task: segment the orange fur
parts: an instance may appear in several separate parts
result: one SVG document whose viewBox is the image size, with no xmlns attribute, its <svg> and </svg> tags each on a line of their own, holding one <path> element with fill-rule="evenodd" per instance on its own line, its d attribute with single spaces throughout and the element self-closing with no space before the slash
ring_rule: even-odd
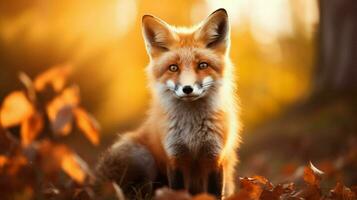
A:
<svg viewBox="0 0 357 200">
<path fill-rule="evenodd" d="M 218 170 L 223 169 L 223 197 L 232 194 L 234 190 L 234 171 L 237 160 L 236 151 L 240 142 L 239 134 L 240 124 L 237 116 L 238 108 L 235 95 L 235 84 L 233 68 L 229 58 L 229 27 L 226 10 L 220 9 L 215 12 L 199 25 L 190 29 L 175 28 L 152 16 L 143 16 L 143 32 L 150 60 L 147 70 L 149 81 L 149 86 L 152 91 L 152 100 L 147 120 L 138 130 L 124 134 L 120 140 L 126 139 L 143 146 L 151 153 L 159 173 L 170 175 L 171 171 L 177 169 L 183 172 L 185 189 L 207 192 L 209 174 Z M 182 91 L 175 91 L 185 82 L 193 82 L 199 91 L 203 91 L 198 95 L 197 100 L 185 95 Z M 192 126 L 192 134 L 198 134 L 186 142 L 176 143 L 175 138 L 177 137 L 181 140 L 192 137 L 191 135 L 181 136 L 182 132 L 189 133 L 186 127 Z M 179 69 L 174 72 L 167 70 L 169 66 L 175 64 Z M 196 67 L 203 62 L 207 63 L 209 67 L 202 69 Z M 212 84 L 204 90 L 205 81 Z M 192 113 L 184 111 L 187 107 L 192 108 Z M 192 121 L 183 121 L 187 118 L 192 117 Z M 181 132 L 177 130 L 180 126 L 183 130 Z M 207 133 L 207 136 L 198 135 Z M 200 105 L 205 108 L 199 109 Z M 176 86 L 171 88 L 170 84 Z M 166 86 L 170 88 L 163 90 Z M 203 141 L 198 140 L 203 137 Z M 191 145 L 189 141 L 195 143 Z"/>
</svg>

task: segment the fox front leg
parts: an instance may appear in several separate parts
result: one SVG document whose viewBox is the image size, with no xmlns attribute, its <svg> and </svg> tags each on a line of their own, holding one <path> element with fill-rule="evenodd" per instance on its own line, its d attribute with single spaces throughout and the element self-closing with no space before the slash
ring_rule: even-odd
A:
<svg viewBox="0 0 357 200">
<path fill-rule="evenodd" d="M 222 168 L 218 168 L 220 169 L 211 172 L 208 177 L 208 186 L 207 190 L 208 192 L 209 193 L 216 196 L 216 197 L 220 199 L 222 197 L 223 183 L 223 170 Z"/>
<path fill-rule="evenodd" d="M 183 171 L 179 169 L 176 167 L 168 167 L 167 169 L 167 173 L 169 185 L 169 187 L 175 190 L 181 190 L 185 189 L 185 187 Z"/>
</svg>

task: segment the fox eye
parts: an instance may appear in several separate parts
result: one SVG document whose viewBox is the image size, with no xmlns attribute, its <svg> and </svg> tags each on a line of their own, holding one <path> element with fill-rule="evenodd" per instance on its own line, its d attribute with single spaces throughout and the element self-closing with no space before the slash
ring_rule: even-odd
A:
<svg viewBox="0 0 357 200">
<path fill-rule="evenodd" d="M 204 62 L 200 62 L 202 63 L 199 63 L 198 68 L 201 69 L 206 69 L 208 67 L 208 63 Z"/>
<path fill-rule="evenodd" d="M 172 72 L 177 72 L 179 68 L 178 67 L 176 64 L 173 64 L 169 66 L 169 70 Z"/>
</svg>

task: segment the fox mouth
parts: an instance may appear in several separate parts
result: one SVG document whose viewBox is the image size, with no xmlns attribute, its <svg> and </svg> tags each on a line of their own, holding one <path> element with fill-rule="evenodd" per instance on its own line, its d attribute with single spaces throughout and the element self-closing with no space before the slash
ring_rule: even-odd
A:
<svg viewBox="0 0 357 200">
<path fill-rule="evenodd" d="M 182 96 L 177 95 L 174 91 L 174 96 L 178 99 L 183 101 L 190 102 L 197 100 L 205 96 L 206 92 L 206 90 L 201 90 L 203 91 L 198 94 L 190 94 Z"/>
<path fill-rule="evenodd" d="M 178 98 L 184 101 L 189 101 L 187 102 L 191 101 L 194 101 L 202 97 L 204 95 L 186 95 L 188 96 L 184 96 L 178 97 Z"/>
</svg>

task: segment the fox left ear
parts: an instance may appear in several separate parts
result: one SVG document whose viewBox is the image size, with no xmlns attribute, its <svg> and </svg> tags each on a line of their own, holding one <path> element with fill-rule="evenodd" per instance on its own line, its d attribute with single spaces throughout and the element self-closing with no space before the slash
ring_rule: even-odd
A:
<svg viewBox="0 0 357 200">
<path fill-rule="evenodd" d="M 174 32 L 173 32 L 168 24 L 162 20 L 156 17 L 149 15 L 144 15 L 142 19 L 142 30 L 144 39 L 147 49 L 148 53 L 152 56 L 162 52 L 167 51 L 169 50 L 171 45 L 174 43 L 176 36 Z"/>
<path fill-rule="evenodd" d="M 230 38 L 229 40 L 230 34 L 230 30 L 228 18 L 228 15 L 225 9 L 222 8 L 215 11 L 204 21 L 202 23 L 199 27 L 195 34 L 196 34 L 197 39 L 203 41 L 207 48 L 211 48 L 223 50 L 225 52 L 229 46 Z"/>
</svg>

